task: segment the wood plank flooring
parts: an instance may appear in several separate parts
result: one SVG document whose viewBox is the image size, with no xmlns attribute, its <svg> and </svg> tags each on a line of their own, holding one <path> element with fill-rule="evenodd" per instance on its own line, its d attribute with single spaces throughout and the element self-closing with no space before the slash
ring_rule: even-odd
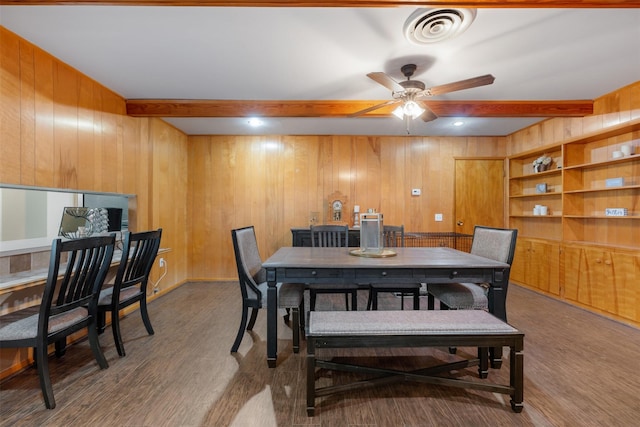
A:
<svg viewBox="0 0 640 427">
<path fill-rule="evenodd" d="M 306 417 L 304 342 L 299 354 L 292 354 L 290 328 L 279 324 L 278 368 L 269 370 L 266 361 L 266 314 L 261 311 L 254 332 L 245 335 L 238 354 L 229 353 L 239 322 L 240 297 L 236 282 L 187 284 L 152 302 L 149 311 L 156 334 L 148 337 L 137 310 L 121 322 L 127 357 L 118 357 L 110 331 L 100 337 L 110 368 L 99 371 L 86 341 L 71 346 L 64 357 L 50 359 L 53 387 L 57 404 L 56 410 L 47 410 L 43 403 L 36 371 L 31 367 L 0 384 L 0 426 L 364 426 L 636 426 L 640 417 L 640 331 L 513 285 L 510 287 L 507 306 L 510 323 L 525 332 L 525 376 L 524 411 L 519 414 L 511 412 L 508 396 L 479 391 L 411 383 L 369 389 L 318 399 L 315 417 Z M 407 368 L 428 366 L 438 360 L 456 360 L 446 349 L 384 350 L 360 350 L 372 364 Z M 342 309 L 343 297 L 322 295 L 318 301 L 318 309 Z M 323 372 L 319 381 L 334 384 L 352 379 L 355 374 Z M 489 371 L 491 381 L 508 382 L 508 362 L 501 369 Z M 399 308 L 399 299 L 390 295 L 380 297 L 380 308 Z M 460 377 L 477 378 L 476 367 L 457 372 Z M 347 350 L 331 350 L 334 357 L 349 358 L 354 354 Z M 471 356 L 475 349 L 461 348 L 458 355 Z M 366 296 L 363 291 L 358 306 L 366 307 Z"/>
</svg>

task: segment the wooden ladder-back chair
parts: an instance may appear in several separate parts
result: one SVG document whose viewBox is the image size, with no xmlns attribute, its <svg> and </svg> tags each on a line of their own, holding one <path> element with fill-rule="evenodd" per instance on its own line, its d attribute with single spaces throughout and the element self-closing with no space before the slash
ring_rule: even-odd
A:
<svg viewBox="0 0 640 427">
<path fill-rule="evenodd" d="M 101 291 L 98 303 L 98 323 L 99 333 L 104 331 L 107 311 L 111 316 L 111 323 L 114 340 L 119 356 L 125 356 L 125 351 L 120 329 L 119 313 L 123 309 L 135 303 L 141 304 L 139 310 L 146 329 L 149 335 L 153 335 L 154 331 L 149 318 L 147 307 L 147 290 L 149 275 L 155 261 L 160 245 L 162 229 L 137 233 L 126 232 L 124 238 L 122 256 L 113 287 L 106 288 Z"/>
<path fill-rule="evenodd" d="M 396 293 L 400 295 L 401 303 L 401 309 L 404 310 L 404 296 L 409 295 L 413 296 L 413 310 L 420 310 L 420 293 L 421 283 L 408 284 L 404 283 L 402 284 L 371 284 L 369 290 L 369 296 L 367 305 L 367 309 L 378 310 L 378 293 Z M 404 234 L 404 226 L 383 225 L 383 241 L 384 247 L 405 247 Z"/>
<path fill-rule="evenodd" d="M 242 299 L 242 307 L 241 322 L 234 342 L 231 349 L 232 354 L 237 352 L 243 337 L 245 330 L 252 330 L 257 318 L 258 310 L 267 306 L 267 289 L 266 272 L 262 265 L 262 261 L 259 254 L 254 226 L 243 227 L 231 231 Z M 304 285 L 293 283 L 277 284 L 278 292 L 278 307 L 292 311 L 293 351 L 298 354 L 299 349 L 300 333 L 304 334 L 304 321 L 300 313 L 304 314 Z M 250 307 L 251 315 L 247 324 Z"/>
<path fill-rule="evenodd" d="M 311 240 L 313 247 L 343 247 L 347 248 L 349 244 L 348 237 L 348 226 L 344 225 L 317 225 L 310 227 Z M 359 288 L 357 284 L 327 283 L 321 284 L 309 284 L 310 298 L 310 310 L 314 312 L 316 305 L 317 294 L 345 294 L 345 310 L 349 309 L 348 297 L 351 295 L 351 310 L 357 310 L 357 292 Z"/>
<path fill-rule="evenodd" d="M 52 410 L 56 405 L 49 373 L 48 356 L 48 345 L 55 342 L 55 355 L 62 358 L 66 350 L 66 337 L 78 331 L 87 329 L 91 350 L 101 369 L 107 368 L 108 364 L 100 347 L 95 321 L 99 293 L 111 264 L 115 241 L 115 233 L 107 236 L 101 236 L 70 240 L 55 239 L 52 244 L 49 268 L 43 296 L 39 307 L 29 308 L 0 317 L 0 348 L 14 348 L 25 347 L 34 349 L 34 358 L 46 407 Z"/>
</svg>

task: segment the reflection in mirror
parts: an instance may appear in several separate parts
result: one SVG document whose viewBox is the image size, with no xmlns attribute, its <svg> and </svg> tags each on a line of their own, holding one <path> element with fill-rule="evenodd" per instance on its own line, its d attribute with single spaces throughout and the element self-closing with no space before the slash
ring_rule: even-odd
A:
<svg viewBox="0 0 640 427">
<path fill-rule="evenodd" d="M 15 186 L 0 186 L 0 252 L 49 246 L 54 238 L 61 234 L 61 227 L 65 208 L 104 208 L 98 211 L 105 216 L 106 227 L 108 231 L 119 231 L 128 228 L 128 203 L 131 196 L 111 193 L 84 193 L 43 188 Z"/>
</svg>

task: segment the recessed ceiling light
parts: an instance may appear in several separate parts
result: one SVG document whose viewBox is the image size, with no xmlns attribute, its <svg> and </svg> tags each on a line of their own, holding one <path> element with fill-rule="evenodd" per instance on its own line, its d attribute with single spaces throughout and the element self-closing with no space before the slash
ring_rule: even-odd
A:
<svg viewBox="0 0 640 427">
<path fill-rule="evenodd" d="M 261 119 L 257 118 L 250 118 L 248 121 L 249 126 L 254 127 L 259 127 L 263 125 L 264 123 Z"/>
<path fill-rule="evenodd" d="M 459 121 L 454 121 L 452 124 L 457 127 L 464 125 L 464 123 L 465 122 L 457 120 Z"/>
</svg>

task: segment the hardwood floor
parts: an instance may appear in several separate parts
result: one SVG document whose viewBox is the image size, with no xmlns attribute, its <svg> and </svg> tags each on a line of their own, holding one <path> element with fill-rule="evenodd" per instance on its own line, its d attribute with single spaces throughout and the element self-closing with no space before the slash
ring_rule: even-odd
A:
<svg viewBox="0 0 640 427">
<path fill-rule="evenodd" d="M 253 333 L 245 336 L 236 356 L 229 353 L 239 322 L 240 298 L 236 283 L 194 283 L 185 285 L 150 304 L 149 311 L 156 334 L 148 337 L 137 311 L 126 317 L 121 324 L 127 357 L 118 357 L 110 331 L 100 337 L 110 368 L 100 371 L 85 340 L 70 347 L 63 359 L 50 358 L 51 373 L 57 408 L 49 411 L 44 406 L 36 371 L 32 367 L 3 382 L 0 387 L 0 426 L 300 426 L 304 425 L 347 426 L 633 426 L 640 420 L 640 331 L 513 285 L 509 289 L 508 306 L 509 323 L 525 332 L 525 376 L 524 411 L 519 414 L 511 412 L 508 396 L 486 392 L 412 383 L 370 389 L 317 399 L 315 417 L 306 417 L 304 342 L 300 354 L 292 354 L 291 329 L 279 324 L 278 368 L 269 370 L 266 361 L 266 315 L 261 311 Z M 445 349 L 386 350 L 368 352 L 371 363 L 423 367 L 437 359 L 455 360 Z M 327 309 L 334 303 L 342 310 L 343 298 L 323 295 L 318 299 L 318 309 Z M 355 374 L 323 373 L 320 380 L 328 384 L 347 380 Z M 501 370 L 490 370 L 489 379 L 508 383 L 508 363 Z M 381 308 L 399 307 L 399 299 L 385 294 L 379 298 Z M 456 373 L 461 376 L 477 377 L 476 367 Z M 350 357 L 349 350 L 331 353 L 336 357 Z M 475 349 L 461 348 L 458 354 L 469 356 Z M 367 305 L 363 292 L 359 306 Z M 427 298 L 420 298 L 425 309 Z"/>
</svg>

